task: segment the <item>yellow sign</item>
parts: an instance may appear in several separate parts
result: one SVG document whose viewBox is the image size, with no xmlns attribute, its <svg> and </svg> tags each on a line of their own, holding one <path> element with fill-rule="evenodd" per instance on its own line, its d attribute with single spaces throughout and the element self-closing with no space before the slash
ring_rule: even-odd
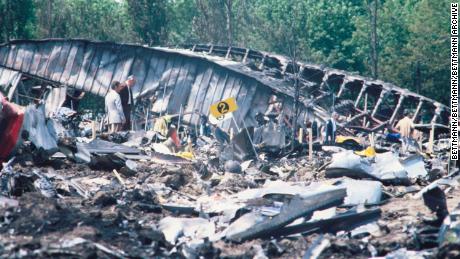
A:
<svg viewBox="0 0 460 259">
<path fill-rule="evenodd" d="M 235 98 L 232 97 L 218 102 L 210 106 L 210 112 L 214 117 L 218 118 L 228 113 L 236 111 L 238 108 Z"/>
</svg>

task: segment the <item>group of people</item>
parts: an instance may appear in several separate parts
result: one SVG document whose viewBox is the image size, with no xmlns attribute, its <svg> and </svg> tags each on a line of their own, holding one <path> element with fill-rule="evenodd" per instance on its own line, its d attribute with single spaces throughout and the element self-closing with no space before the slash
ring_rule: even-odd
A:
<svg viewBox="0 0 460 259">
<path fill-rule="evenodd" d="M 131 129 L 131 112 L 134 102 L 132 91 L 132 87 L 136 84 L 136 79 L 131 75 L 125 82 L 113 81 L 109 91 L 105 98 L 105 103 L 106 117 L 110 133 Z M 338 119 L 339 117 L 337 113 L 333 112 L 332 115 L 323 125 L 315 120 L 306 123 L 306 126 L 312 130 L 313 140 L 319 140 L 326 144 L 335 144 Z M 281 125 L 287 131 L 292 127 L 292 123 L 283 111 L 282 104 L 274 94 L 269 101 L 269 106 L 265 114 L 259 114 L 256 119 L 260 127 L 266 123 L 261 123 L 266 117 L 274 116 L 275 121 Z M 414 124 L 409 113 L 405 113 L 403 118 L 397 124 L 393 131 L 399 132 L 404 151 L 406 149 L 413 136 Z M 200 119 L 200 135 L 209 135 L 210 128 L 205 127 L 208 118 L 203 115 Z"/>
<path fill-rule="evenodd" d="M 111 85 L 108 93 L 105 98 L 105 104 L 106 118 L 110 133 L 117 132 L 123 130 L 131 130 L 131 112 L 134 102 L 132 91 L 132 87 L 135 85 L 136 81 L 133 76 L 129 76 L 125 82 L 113 81 Z"/>
<path fill-rule="evenodd" d="M 312 136 L 314 141 L 319 141 L 324 144 L 329 145 L 334 145 L 339 122 L 339 115 L 335 112 L 333 112 L 330 118 L 323 123 L 320 122 L 315 119 L 305 122 L 305 126 L 312 131 Z M 389 128 L 389 132 L 393 132 L 402 143 L 402 151 L 406 153 L 408 148 L 419 136 L 420 132 L 416 131 L 411 112 L 405 112 L 402 118 L 398 122 L 394 128 L 390 126 Z M 275 117 L 274 121 L 278 124 L 288 133 L 292 126 L 293 122 L 289 118 L 283 111 L 282 102 L 279 101 L 276 96 L 272 96 L 269 101 L 269 105 L 266 114 L 258 113 L 255 118 L 260 129 L 267 123 L 267 118 L 271 115 Z M 256 143 L 260 142 L 260 134 L 256 134 L 255 141 Z M 290 132 L 290 134 L 297 134 L 297 132 Z M 300 124 L 299 127 L 303 127 Z"/>
<path fill-rule="evenodd" d="M 260 134 L 255 134 L 255 143 L 261 142 L 261 129 L 267 124 L 272 127 L 275 125 L 284 132 L 287 137 L 298 133 L 293 131 L 294 118 L 284 111 L 282 101 L 278 99 L 276 95 L 272 95 L 269 100 L 268 107 L 265 113 L 257 113 L 255 117 L 259 130 L 255 130 Z M 311 121 L 306 121 L 304 125 L 298 125 L 298 128 L 306 127 L 312 130 L 313 139 L 314 141 L 319 140 L 327 144 L 334 144 L 335 140 L 339 116 L 336 112 L 333 112 L 331 117 L 323 124 L 314 119 Z M 309 135 L 305 135 L 306 138 Z"/>
</svg>

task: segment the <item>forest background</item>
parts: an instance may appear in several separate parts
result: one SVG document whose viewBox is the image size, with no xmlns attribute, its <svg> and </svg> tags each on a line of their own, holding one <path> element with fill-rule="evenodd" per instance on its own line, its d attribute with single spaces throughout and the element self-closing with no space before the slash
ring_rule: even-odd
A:
<svg viewBox="0 0 460 259">
<path fill-rule="evenodd" d="M 153 46 L 173 46 L 179 44 L 205 43 L 236 46 L 292 56 L 292 45 L 296 51 L 296 58 L 305 62 L 320 64 L 353 72 L 392 83 L 434 99 L 448 105 L 450 97 L 450 1 L 444 0 L 0 0 L 0 43 L 15 39 L 58 38 L 84 38 L 94 40 L 136 43 Z"/>
</svg>

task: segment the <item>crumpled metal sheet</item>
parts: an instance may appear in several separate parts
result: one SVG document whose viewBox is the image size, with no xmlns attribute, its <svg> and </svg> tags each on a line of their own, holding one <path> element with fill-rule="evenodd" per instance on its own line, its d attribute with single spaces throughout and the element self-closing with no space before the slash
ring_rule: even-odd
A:
<svg viewBox="0 0 460 259">
<path fill-rule="evenodd" d="M 177 239 L 181 236 L 187 237 L 193 239 L 198 239 L 209 238 L 215 234 L 215 227 L 214 223 L 206 219 L 200 218 L 184 218 L 166 217 L 159 221 L 159 230 L 164 234 L 166 241 L 172 244 L 175 244 Z"/>
<path fill-rule="evenodd" d="M 380 202 L 382 197 L 382 184 L 377 181 L 358 180 L 348 179 L 344 179 L 340 181 L 339 187 L 345 187 L 347 190 L 347 195 L 345 198 L 344 204 L 348 205 L 369 204 L 376 204 Z"/>
<path fill-rule="evenodd" d="M 326 177 L 334 178 L 339 177 L 350 177 L 356 179 L 367 179 L 378 180 L 385 184 L 397 184 L 406 185 L 410 184 L 408 173 L 395 154 L 389 152 L 378 154 L 373 158 L 361 157 L 348 150 L 340 153 L 333 154 L 332 161 L 326 168 Z"/>
<path fill-rule="evenodd" d="M 1 67 L 0 68 L 0 89 L 7 93 L 7 97 L 11 100 L 13 96 L 13 94 L 17 86 L 20 81 L 22 74 L 21 72 L 16 71 Z"/>
<path fill-rule="evenodd" d="M 48 129 L 45 118 L 45 108 L 43 104 L 37 107 L 33 104 L 28 105 L 26 108 L 22 129 L 28 132 L 28 138 L 36 147 L 41 148 L 46 151 L 53 152 L 58 150 L 57 139 L 51 133 Z"/>
<path fill-rule="evenodd" d="M 423 156 L 419 155 L 413 155 L 401 161 L 401 162 L 408 174 L 409 178 L 423 177 L 427 176 L 428 172 L 425 168 L 425 163 L 423 159 Z"/>
<path fill-rule="evenodd" d="M 119 153 L 128 154 L 139 154 L 140 150 L 138 149 L 115 143 L 103 140 L 97 139 L 95 139 L 88 143 L 83 143 L 82 142 L 81 147 L 85 149 L 90 153 L 107 154 L 111 154 L 119 152 Z"/>
<path fill-rule="evenodd" d="M 265 220 L 255 225 L 249 229 L 228 237 L 229 240 L 233 241 L 240 242 L 260 237 L 265 237 L 269 235 L 274 231 L 287 225 L 296 219 L 303 216 L 309 217 L 315 210 L 324 209 L 342 204 L 343 200 L 346 195 L 346 190 L 338 188 L 320 193 L 312 196 L 307 199 L 303 199 L 296 195 L 290 202 L 289 204 L 285 205 L 279 214 L 268 220 Z"/>
<path fill-rule="evenodd" d="M 46 115 L 49 119 L 53 113 L 58 112 L 59 108 L 62 106 L 66 99 L 67 87 L 61 87 L 57 88 L 54 88 L 50 91 L 46 97 L 45 101 L 45 105 Z"/>
</svg>

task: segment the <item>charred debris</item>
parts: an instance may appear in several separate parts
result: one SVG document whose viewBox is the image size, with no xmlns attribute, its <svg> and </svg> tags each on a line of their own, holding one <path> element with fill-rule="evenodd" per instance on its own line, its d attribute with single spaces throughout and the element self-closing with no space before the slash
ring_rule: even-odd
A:
<svg viewBox="0 0 460 259">
<path fill-rule="evenodd" d="M 0 115 L 1 158 L 0 187 L 0 258 L 59 257 L 145 258 L 152 257 L 221 258 L 452 258 L 460 255 L 459 165 L 449 160 L 448 108 L 438 102 L 393 85 L 322 66 L 291 62 L 285 57 L 242 48 L 202 45 L 151 48 L 133 45 L 81 40 L 48 39 L 37 41 L 14 41 L 0 46 L 0 86 L 3 93 Z M 83 92 L 104 97 L 112 81 L 124 79 L 133 74 L 137 81 L 133 89 L 135 103 L 130 130 L 108 134 L 100 113 L 78 109 L 78 98 Z M 215 122 L 209 119 L 211 105 L 233 96 L 239 108 L 224 120 Z M 414 123 L 412 139 L 403 145 L 394 126 L 408 110 Z M 300 81 L 301 89 L 298 120 L 294 122 L 294 80 Z M 333 138 L 327 139 L 324 134 L 331 116 L 336 118 Z M 293 71 L 300 71 L 299 78 L 295 79 Z M 300 129 L 293 133 L 293 123 Z"/>
</svg>

